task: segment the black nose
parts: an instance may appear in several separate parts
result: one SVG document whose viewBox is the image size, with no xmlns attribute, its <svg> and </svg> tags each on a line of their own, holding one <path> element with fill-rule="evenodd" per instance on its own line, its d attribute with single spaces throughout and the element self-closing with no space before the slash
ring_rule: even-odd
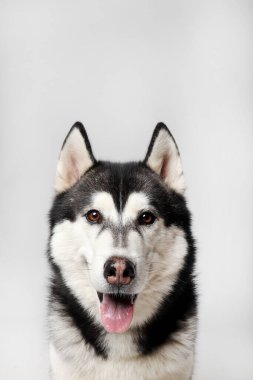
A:
<svg viewBox="0 0 253 380">
<path fill-rule="evenodd" d="M 113 257 L 106 261 L 106 262 L 104 266 L 104 276 L 109 284 L 122 285 L 127 285 L 131 283 L 135 276 L 135 267 L 133 263 L 129 260 L 125 258 L 124 258 Z"/>
</svg>

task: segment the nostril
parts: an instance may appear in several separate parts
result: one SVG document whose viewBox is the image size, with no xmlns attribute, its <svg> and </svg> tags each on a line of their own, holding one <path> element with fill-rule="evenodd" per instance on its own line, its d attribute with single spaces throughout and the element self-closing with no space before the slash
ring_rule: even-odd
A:
<svg viewBox="0 0 253 380">
<path fill-rule="evenodd" d="M 111 260 L 107 262 L 104 267 L 104 275 L 106 278 L 109 277 L 114 276 L 115 278 L 116 274 L 116 272 L 115 263 Z"/>
<path fill-rule="evenodd" d="M 130 277 L 129 270 L 127 269 L 126 268 L 123 272 L 123 277 Z"/>
<path fill-rule="evenodd" d="M 125 277 L 130 277 L 132 280 L 135 276 L 135 268 L 134 264 L 130 261 L 126 261 L 126 266 L 122 274 L 124 278 Z"/>
<path fill-rule="evenodd" d="M 107 274 L 109 278 L 109 276 L 116 276 L 116 272 L 115 268 L 110 268 Z"/>
<path fill-rule="evenodd" d="M 134 278 L 135 276 L 135 271 L 133 267 L 130 267 L 126 268 L 123 272 L 123 277 L 127 277 Z"/>
</svg>

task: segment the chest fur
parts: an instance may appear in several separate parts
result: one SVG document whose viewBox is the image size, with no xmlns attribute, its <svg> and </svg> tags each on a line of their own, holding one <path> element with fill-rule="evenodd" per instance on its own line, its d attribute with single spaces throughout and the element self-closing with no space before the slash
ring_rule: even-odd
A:
<svg viewBox="0 0 253 380">
<path fill-rule="evenodd" d="M 168 343 L 148 355 L 142 355 L 138 350 L 134 333 L 130 332 L 122 334 L 107 334 L 104 339 L 104 343 L 107 349 L 107 359 L 97 355 L 94 349 L 90 345 L 86 344 L 78 330 L 66 320 L 54 317 L 51 321 L 51 332 L 50 353 L 51 375 L 52 380 L 122 380 L 136 379 L 141 380 L 167 379 L 168 380 L 189 380 L 191 377 L 193 362 L 195 319 L 189 319 L 180 330 L 171 337 Z"/>
</svg>

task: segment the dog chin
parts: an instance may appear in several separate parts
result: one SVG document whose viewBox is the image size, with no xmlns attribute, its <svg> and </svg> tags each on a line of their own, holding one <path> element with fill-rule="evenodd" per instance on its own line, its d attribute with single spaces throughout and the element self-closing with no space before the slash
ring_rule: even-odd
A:
<svg viewBox="0 0 253 380">
<path fill-rule="evenodd" d="M 137 294 L 107 293 L 103 293 L 97 292 L 100 303 L 101 318 L 102 324 L 106 331 L 110 333 L 123 333 L 127 331 L 130 327 L 133 318 L 134 308 L 134 304 L 137 297 Z"/>
</svg>

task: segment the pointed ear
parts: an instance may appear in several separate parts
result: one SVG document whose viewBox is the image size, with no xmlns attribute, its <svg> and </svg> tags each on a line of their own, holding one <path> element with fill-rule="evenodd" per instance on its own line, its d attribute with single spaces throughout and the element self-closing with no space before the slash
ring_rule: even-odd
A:
<svg viewBox="0 0 253 380">
<path fill-rule="evenodd" d="M 57 165 L 57 170 L 55 184 L 55 189 L 58 194 L 65 191 L 75 184 L 85 172 L 93 166 L 96 162 L 92 152 L 88 137 L 83 125 L 79 122 L 76 122 L 72 127 L 64 141 Z"/>
<path fill-rule="evenodd" d="M 180 155 L 175 141 L 172 135 L 168 129 L 163 123 L 158 123 L 154 131 L 152 138 L 144 161 L 148 167 L 158 174 L 167 185 L 170 188 L 174 190 L 178 193 L 183 194 L 185 190 L 185 185 L 183 172 Z"/>
</svg>

